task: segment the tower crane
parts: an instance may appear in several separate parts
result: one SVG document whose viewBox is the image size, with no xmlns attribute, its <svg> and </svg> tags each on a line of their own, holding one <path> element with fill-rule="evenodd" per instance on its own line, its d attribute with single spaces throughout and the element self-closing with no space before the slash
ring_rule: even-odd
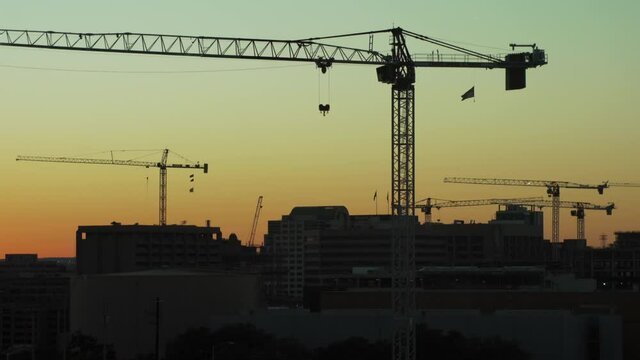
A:
<svg viewBox="0 0 640 360">
<path fill-rule="evenodd" d="M 96 159 L 72 157 L 24 156 L 19 154 L 15 160 L 19 161 L 49 162 L 58 163 L 93 164 L 106 165 L 136 166 L 149 168 L 154 167 L 159 168 L 159 225 L 166 225 L 167 213 L 167 168 L 178 169 L 203 170 L 204 173 L 208 173 L 208 163 L 201 165 L 199 163 L 191 164 L 181 164 L 167 163 L 169 153 L 169 149 L 163 149 L 160 162 L 128 160 L 106 159 Z"/>
<path fill-rule="evenodd" d="M 88 33 L 0 29 L 0 45 L 4 46 L 114 53 L 167 55 L 235 59 L 274 60 L 315 63 L 323 72 L 334 64 L 356 64 L 376 66 L 377 77 L 380 82 L 391 85 L 392 162 L 391 166 L 392 198 L 391 204 L 393 224 L 391 273 L 392 277 L 392 307 L 396 319 L 392 344 L 393 359 L 415 360 L 415 327 L 412 317 L 415 312 L 415 263 L 414 194 L 415 174 L 414 137 L 415 69 L 423 67 L 452 68 L 505 69 L 506 80 L 505 85 L 506 90 L 526 88 L 526 70 L 547 64 L 545 51 L 532 44 L 530 52 L 515 52 L 502 56 L 484 54 L 397 27 L 389 29 L 328 36 L 289 40 L 148 34 L 138 33 Z M 450 55 L 412 56 L 407 45 L 408 38 L 447 49 L 456 53 Z M 354 37 L 368 36 L 368 48 L 358 48 L 329 44 L 325 41 Z M 374 37 L 377 33 L 390 37 L 390 50 L 374 51 Z M 328 111 L 328 105 L 320 106 L 320 111 Z"/>
<path fill-rule="evenodd" d="M 451 177 L 446 177 L 443 182 L 448 183 L 476 184 L 485 185 L 520 186 L 547 187 L 547 195 L 552 198 L 552 243 L 559 243 L 559 220 L 560 198 L 560 188 L 583 189 L 596 189 L 599 194 L 603 194 L 604 190 L 612 185 L 607 182 L 596 185 L 590 185 L 564 181 L 546 180 L 531 180 L 509 179 L 475 178 Z"/>
<path fill-rule="evenodd" d="M 616 208 L 614 203 L 610 203 L 606 205 L 598 205 L 587 202 L 559 201 L 558 204 L 558 208 L 571 208 L 571 215 L 576 217 L 577 223 L 577 239 L 585 239 L 585 210 L 596 210 L 605 211 L 607 215 L 612 215 L 612 211 Z M 541 209 L 545 207 L 553 207 L 554 205 L 553 201 L 537 200 L 533 201 L 516 202 L 516 204 L 536 207 Z"/>
<path fill-rule="evenodd" d="M 248 247 L 253 247 L 254 245 L 254 241 L 258 222 L 260 214 L 262 207 L 263 196 L 262 195 L 258 197 L 258 199 L 254 216 L 251 230 L 250 235 L 248 242 Z"/>
<path fill-rule="evenodd" d="M 432 210 L 434 206 L 438 201 L 443 202 L 449 202 L 453 200 L 433 198 L 426 198 L 416 201 L 415 208 L 419 208 L 424 213 L 425 217 L 425 223 L 432 223 Z"/>
<path fill-rule="evenodd" d="M 493 205 L 500 205 L 517 204 L 530 201 L 541 201 L 542 197 L 526 197 L 524 198 L 500 199 L 496 198 L 472 200 L 443 200 L 440 202 L 433 202 L 433 200 L 437 200 L 439 199 L 428 198 L 417 201 L 416 208 L 420 209 L 425 215 L 425 223 L 431 223 L 432 208 L 438 209 L 442 208 L 459 207 Z M 424 204 L 420 204 L 424 201 Z"/>
</svg>

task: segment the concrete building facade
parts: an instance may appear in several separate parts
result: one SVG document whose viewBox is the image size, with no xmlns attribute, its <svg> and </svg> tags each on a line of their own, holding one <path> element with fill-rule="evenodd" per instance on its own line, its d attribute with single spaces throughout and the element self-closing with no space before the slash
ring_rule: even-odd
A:
<svg viewBox="0 0 640 360">
<path fill-rule="evenodd" d="M 128 272 L 164 268 L 201 268 L 224 267 L 238 260 L 238 254 L 242 254 L 240 241 L 232 234 L 229 239 L 223 239 L 221 230 L 217 227 L 201 227 L 190 225 L 170 225 L 166 226 L 146 225 L 122 225 L 118 223 L 104 226 L 80 226 L 76 233 L 76 244 L 77 270 L 79 274 L 94 274 Z"/>
<path fill-rule="evenodd" d="M 317 207 L 295 207 L 289 215 L 282 216 L 282 220 L 268 221 L 268 232 L 264 237 L 265 275 L 266 289 L 270 298 L 285 302 L 301 302 L 303 297 L 305 270 L 305 244 L 308 238 L 313 236 L 323 230 L 332 229 L 344 229 L 348 226 L 349 216 L 348 210 L 343 206 L 321 206 Z"/>
</svg>

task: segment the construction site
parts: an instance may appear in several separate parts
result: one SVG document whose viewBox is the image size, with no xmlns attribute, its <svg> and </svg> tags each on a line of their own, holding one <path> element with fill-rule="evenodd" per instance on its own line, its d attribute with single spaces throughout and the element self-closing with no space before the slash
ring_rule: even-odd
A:
<svg viewBox="0 0 640 360">
<path fill-rule="evenodd" d="M 33 95 L 18 87 L 5 113 L 16 117 L 11 136 L 25 138 L 25 146 L 2 149 L 14 161 L 6 198 L 11 205 L 0 265 L 0 354 L 8 359 L 173 359 L 192 329 L 217 330 L 246 323 L 277 338 L 292 339 L 303 349 L 294 356 L 275 348 L 273 356 L 244 344 L 248 337 L 210 338 L 185 347 L 194 359 L 289 358 L 326 359 L 333 345 L 354 338 L 389 349 L 377 354 L 394 360 L 439 359 L 433 331 L 460 337 L 448 350 L 453 360 L 456 347 L 494 345 L 513 359 L 632 359 L 638 354 L 640 283 L 640 233 L 635 214 L 640 198 L 640 174 L 595 155 L 587 165 L 579 154 L 563 156 L 555 133 L 545 146 L 519 146 L 538 138 L 536 125 L 563 128 L 559 105 L 548 95 L 555 92 L 554 52 L 545 52 L 546 41 L 559 46 L 547 32 L 509 30 L 510 41 L 499 48 L 475 44 L 474 38 L 449 41 L 417 28 L 392 27 L 317 31 L 255 32 L 184 35 L 172 25 L 155 33 L 107 30 L 79 24 L 73 29 L 26 28 L 0 26 L 0 50 L 6 54 L 10 83 L 23 76 L 34 85 Z M 71 105 L 61 101 L 57 92 L 82 99 Z M 53 121 L 20 124 L 44 113 Z M 17 242 L 20 234 L 51 241 Z M 619 148 L 604 153 L 628 152 L 627 142 L 619 141 Z M 24 102 L 40 102 L 19 115 Z"/>
</svg>

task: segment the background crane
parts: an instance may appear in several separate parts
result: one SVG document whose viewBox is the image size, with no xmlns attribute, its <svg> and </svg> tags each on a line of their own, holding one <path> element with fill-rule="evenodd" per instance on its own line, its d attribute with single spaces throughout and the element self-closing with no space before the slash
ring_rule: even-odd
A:
<svg viewBox="0 0 640 360">
<path fill-rule="evenodd" d="M 159 162 L 128 160 L 119 160 L 113 159 L 113 150 L 111 153 L 112 159 L 96 159 L 72 157 L 58 157 L 36 156 L 30 156 L 18 155 L 16 159 L 18 161 L 50 162 L 59 163 L 91 164 L 108 165 L 135 166 L 148 168 L 155 167 L 160 169 L 159 184 L 159 225 L 166 225 L 167 213 L 167 168 L 182 169 L 201 170 L 205 173 L 208 173 L 208 164 L 200 165 L 199 163 L 191 164 L 171 164 L 167 163 L 169 153 L 169 149 L 162 150 L 161 158 Z"/>
<path fill-rule="evenodd" d="M 588 185 L 565 181 L 545 180 L 531 180 L 509 179 L 475 178 L 451 177 L 446 177 L 443 182 L 448 183 L 476 184 L 485 185 L 521 186 L 543 187 L 547 188 L 547 193 L 552 199 L 552 243 L 559 243 L 559 220 L 560 198 L 560 188 L 585 189 L 596 189 L 599 194 L 603 194 L 604 189 L 612 186 L 606 182 L 598 185 Z"/>
<path fill-rule="evenodd" d="M 415 69 L 419 67 L 505 69 L 506 75 L 505 90 L 523 89 L 526 85 L 526 70 L 547 64 L 545 52 L 531 44 L 531 52 L 510 53 L 504 56 L 487 55 L 397 27 L 383 30 L 292 40 L 274 40 L 241 38 L 170 35 L 131 33 L 86 33 L 0 29 L 0 45 L 6 46 L 84 51 L 97 51 L 136 54 L 146 54 L 308 62 L 313 62 L 324 71 L 334 63 L 376 65 L 378 81 L 391 85 L 392 135 L 392 194 L 391 203 L 393 223 L 391 272 L 392 276 L 392 305 L 397 325 L 392 343 L 394 359 L 415 359 L 415 328 L 412 317 L 415 312 L 415 231 L 414 224 L 415 186 L 414 95 Z M 407 46 L 407 38 L 424 42 L 456 52 L 450 55 L 446 54 L 428 55 L 418 58 L 411 55 Z M 368 49 L 362 49 L 319 42 L 331 39 L 350 38 L 358 36 L 368 36 Z M 373 37 L 376 33 L 391 37 L 391 50 L 377 51 L 373 49 Z"/>
<path fill-rule="evenodd" d="M 423 199 L 416 202 L 416 208 L 420 209 L 425 215 L 425 223 L 430 223 L 432 220 L 432 208 L 436 209 L 452 207 L 480 206 L 489 205 L 499 205 L 518 204 L 531 201 L 541 201 L 542 197 L 526 197 L 524 198 L 501 199 L 493 198 L 489 199 L 467 200 L 445 200 L 430 198 Z"/>
<path fill-rule="evenodd" d="M 432 213 L 433 205 L 438 202 L 447 202 L 452 201 L 447 199 L 430 198 L 427 198 L 416 201 L 415 207 L 421 209 L 421 210 L 425 216 L 425 223 L 432 223 Z"/>
<path fill-rule="evenodd" d="M 254 241 L 258 222 L 262 206 L 263 197 L 262 195 L 258 197 L 256 208 L 253 220 L 250 235 L 248 242 L 248 247 L 253 247 L 254 245 Z"/>
<path fill-rule="evenodd" d="M 606 215 L 612 215 L 612 211 L 616 208 L 614 203 L 610 203 L 606 205 L 598 205 L 587 202 L 559 201 L 558 204 L 558 208 L 568 208 L 575 209 L 571 211 L 571 215 L 577 217 L 577 239 L 586 239 L 585 232 L 585 210 L 595 210 L 606 211 Z M 545 207 L 553 207 L 554 205 L 553 201 L 538 200 L 534 201 L 515 202 L 516 204 L 525 205 L 539 208 L 541 209 Z"/>
</svg>

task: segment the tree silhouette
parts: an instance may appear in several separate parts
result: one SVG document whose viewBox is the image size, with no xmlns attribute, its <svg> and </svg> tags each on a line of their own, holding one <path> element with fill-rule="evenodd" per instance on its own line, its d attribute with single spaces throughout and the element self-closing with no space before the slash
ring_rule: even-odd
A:
<svg viewBox="0 0 640 360">
<path fill-rule="evenodd" d="M 213 331 L 204 327 L 191 329 L 180 335 L 167 345 L 166 360 L 210 360 L 214 351 L 214 360 L 369 360 L 388 360 L 391 356 L 391 347 L 388 341 L 372 341 L 359 337 L 353 337 L 318 348 L 312 351 L 306 348 L 297 340 L 288 338 L 278 338 L 261 330 L 250 324 L 232 324 Z M 530 360 L 529 355 L 522 351 L 515 342 L 501 339 L 496 337 L 484 339 L 466 337 L 455 331 L 445 332 L 428 328 L 424 325 L 419 325 L 416 329 L 416 354 L 418 360 L 427 359 L 467 360 L 474 359 L 513 360 Z"/>
<path fill-rule="evenodd" d="M 365 339 L 360 337 L 353 337 L 342 341 L 333 343 L 324 348 L 320 348 L 315 352 L 317 360 L 352 360 L 356 359 L 379 360 L 386 360 L 391 358 L 391 348 L 388 341 L 378 341 L 372 343 Z"/>
<path fill-rule="evenodd" d="M 103 344 L 98 343 L 97 338 L 78 332 L 73 333 L 66 348 L 67 358 L 69 360 L 103 360 L 103 351 L 106 351 L 106 356 L 108 360 L 116 360 L 115 352 L 112 345 L 106 345 L 106 350 Z"/>
<path fill-rule="evenodd" d="M 179 336 L 167 345 L 166 360 L 181 360 L 185 359 L 194 360 L 208 360 L 212 358 L 212 352 L 216 351 L 213 357 L 217 360 L 243 360 L 247 359 L 282 360 L 299 360 L 310 359 L 310 352 L 295 339 L 279 339 L 261 330 L 250 324 L 232 324 L 215 331 L 202 327 L 188 330 Z"/>
<path fill-rule="evenodd" d="M 527 360 L 531 357 L 519 348 L 515 342 L 495 337 L 483 339 L 477 338 L 468 338 L 455 331 L 444 332 L 440 330 L 429 329 L 423 324 L 419 324 L 416 329 L 416 355 L 417 359 L 440 359 L 457 360 L 480 359 L 505 360 Z"/>
</svg>

